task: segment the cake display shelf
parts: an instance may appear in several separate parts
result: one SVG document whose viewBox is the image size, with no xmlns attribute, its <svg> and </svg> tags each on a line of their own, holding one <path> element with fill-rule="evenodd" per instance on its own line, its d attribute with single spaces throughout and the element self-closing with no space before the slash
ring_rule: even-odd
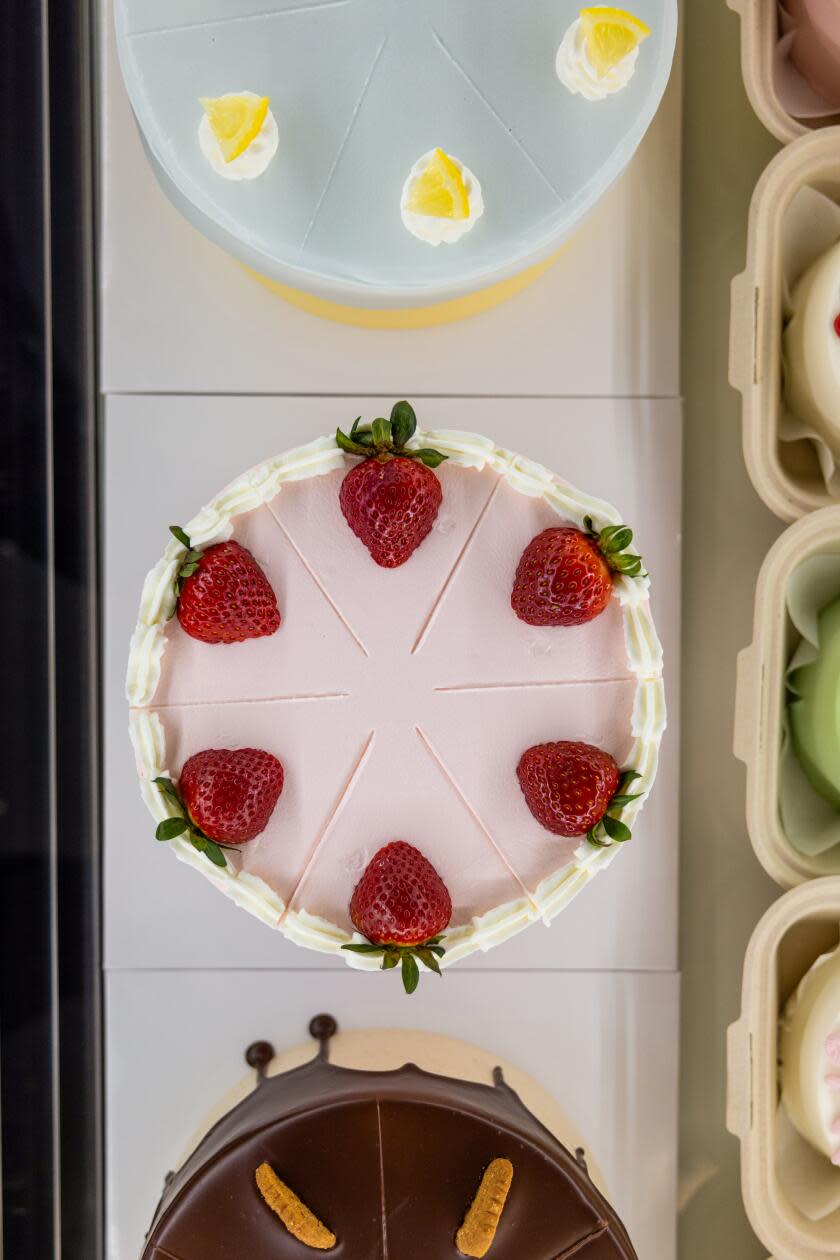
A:
<svg viewBox="0 0 840 1260">
<path fill-rule="evenodd" d="M 795 196 L 809 187 L 840 204 L 840 128 L 831 128 L 802 137 L 772 160 L 756 187 L 750 209 L 746 269 L 732 280 L 729 381 L 742 396 L 743 453 L 749 474 L 758 495 L 779 518 L 789 522 L 836 501 L 826 486 L 817 458 L 806 441 L 779 440 L 783 403 L 783 332 L 787 301 L 782 260 L 802 252 L 808 242 L 788 241 L 786 218 Z"/>
<path fill-rule="evenodd" d="M 771 907 L 752 934 L 744 965 L 741 1016 L 728 1032 L 728 1077 L 727 1128 L 741 1143 L 742 1194 L 751 1225 L 775 1260 L 821 1260 L 837 1254 L 839 1208 L 817 1220 L 808 1218 L 809 1201 L 840 1194 L 840 1172 L 797 1137 L 779 1107 L 779 1020 L 783 1007 L 817 958 L 837 946 L 840 915 L 840 878 L 824 878 L 788 892 Z"/>
<path fill-rule="evenodd" d="M 489 1085 L 496 1065 L 530 1111 L 572 1152 L 583 1146 L 592 1179 L 623 1220 L 639 1256 L 676 1260 L 676 1142 L 679 982 L 676 974 L 558 972 L 548 979 L 553 1000 L 545 1002 L 547 976 L 520 972 L 468 973 L 457 967 L 440 986 L 425 981 L 414 998 L 394 1001 L 388 985 L 368 984 L 364 977 L 325 971 L 111 971 L 107 977 L 108 1088 L 106 1115 L 110 1170 L 108 1188 L 108 1260 L 138 1260 L 169 1170 L 180 1168 L 211 1126 L 252 1092 L 255 1078 L 243 1060 L 243 1050 L 254 1041 L 269 1040 L 278 1052 L 276 1066 L 284 1072 L 311 1060 L 313 1047 L 301 1042 L 313 1011 L 332 1011 L 341 1027 L 331 1054 L 337 1066 L 387 1072 L 413 1061 L 424 1071 Z M 309 1204 L 334 1229 L 325 1205 Z"/>
<path fill-rule="evenodd" d="M 527 22 L 508 0 L 414 3 L 403 0 L 214 0 L 212 4 L 189 0 L 172 20 L 170 5 L 115 0 L 117 42 L 125 82 L 153 167 L 166 193 L 193 224 L 259 275 L 280 286 L 341 306 L 404 311 L 457 299 L 510 279 L 550 258 L 629 162 L 657 109 L 669 76 L 676 38 L 677 0 L 638 0 L 633 9 L 651 29 L 632 79 L 619 95 L 593 103 L 566 90 L 555 73 L 555 52 L 581 6 L 574 0 L 531 0 Z M 485 213 L 475 229 L 457 245 L 432 248 L 408 234 L 399 216 L 401 188 L 415 161 L 437 144 L 456 156 L 476 174 L 484 191 Z M 249 90 L 268 95 L 280 135 L 277 155 L 259 180 L 240 182 L 219 178 L 201 152 L 197 135 L 201 114 L 199 98 Z"/>
</svg>

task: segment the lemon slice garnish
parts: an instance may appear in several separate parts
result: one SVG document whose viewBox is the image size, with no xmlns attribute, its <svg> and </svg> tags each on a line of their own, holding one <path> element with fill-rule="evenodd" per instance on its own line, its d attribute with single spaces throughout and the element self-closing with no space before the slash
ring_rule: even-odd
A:
<svg viewBox="0 0 840 1260">
<path fill-rule="evenodd" d="M 247 149 L 260 132 L 265 121 L 269 106 L 269 97 L 257 97 L 251 94 L 236 94 L 232 93 L 218 98 L 198 98 L 220 147 L 226 163 L 230 163 Z"/>
<path fill-rule="evenodd" d="M 604 77 L 637 48 L 651 33 L 650 29 L 644 22 L 622 9 L 605 6 L 594 6 L 581 11 L 580 18 L 587 54 L 599 77 Z"/>
<path fill-rule="evenodd" d="M 467 219 L 470 213 L 469 196 L 460 168 L 442 149 L 436 148 L 425 169 L 413 182 L 407 202 L 407 209 L 420 215 L 457 220 Z"/>
</svg>

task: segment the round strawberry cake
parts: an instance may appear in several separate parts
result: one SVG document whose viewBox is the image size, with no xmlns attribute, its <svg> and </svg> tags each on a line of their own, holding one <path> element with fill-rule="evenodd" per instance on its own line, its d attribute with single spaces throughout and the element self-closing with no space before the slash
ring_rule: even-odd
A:
<svg viewBox="0 0 840 1260">
<path fill-rule="evenodd" d="M 472 432 L 418 430 L 412 406 L 402 401 L 389 414 L 285 453 L 243 474 L 173 535 L 144 585 L 126 678 L 131 730 L 142 794 L 158 826 L 149 831 L 245 909 L 302 946 L 341 955 L 355 967 L 398 969 L 409 992 L 422 974 L 498 944 L 533 922 L 549 922 L 631 839 L 633 822 L 652 786 L 665 719 L 661 650 L 649 609 L 649 579 L 627 528 L 613 507 L 574 488 L 549 470 Z"/>
</svg>

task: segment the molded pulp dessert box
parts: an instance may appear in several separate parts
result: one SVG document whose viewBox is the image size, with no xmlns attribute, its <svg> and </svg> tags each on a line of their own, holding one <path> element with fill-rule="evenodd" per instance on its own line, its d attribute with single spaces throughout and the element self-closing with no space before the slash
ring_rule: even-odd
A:
<svg viewBox="0 0 840 1260">
<path fill-rule="evenodd" d="M 811 188 L 840 204 L 840 126 L 802 137 L 776 157 L 767 168 L 756 187 L 750 211 L 746 270 L 732 280 L 729 381 L 742 395 L 743 450 L 748 471 L 757 493 L 774 513 L 787 522 L 835 502 L 825 486 L 813 445 L 807 440 L 781 442 L 779 436 L 783 386 L 782 341 L 785 313 L 785 298 L 782 263 L 786 229 L 792 230 L 785 218 L 793 200 L 802 189 Z"/>
<path fill-rule="evenodd" d="M 769 909 L 752 936 L 745 961 L 740 1019 L 730 1027 L 728 1037 L 728 1091 L 727 1128 L 741 1141 L 742 1192 L 747 1212 L 755 1232 L 777 1260 L 819 1260 L 840 1253 L 840 1212 L 836 1211 L 819 1221 L 810 1220 L 793 1200 L 780 1180 L 777 1160 L 778 1058 L 778 1014 L 818 956 L 838 946 L 840 914 L 840 878 L 822 878 L 789 892 Z M 832 1166 L 825 1160 L 826 1176 Z"/>
<path fill-rule="evenodd" d="M 757 115 L 770 132 L 785 144 L 819 127 L 840 123 L 840 115 L 834 114 L 805 121 L 791 114 L 779 94 L 775 71 L 776 48 L 779 42 L 779 10 L 776 0 L 727 0 L 729 7 L 741 18 L 741 61 L 743 77 L 748 96 Z"/>
<path fill-rule="evenodd" d="M 741 1141 L 742 1192 L 750 1223 L 777 1260 L 814 1260 L 840 1252 L 840 1211 L 816 1221 L 809 1219 L 793 1199 L 778 1169 L 778 1022 L 783 1007 L 816 959 L 837 946 L 840 926 L 840 849 L 810 858 L 794 849 L 786 837 L 778 805 L 780 751 L 786 691 L 786 668 L 799 638 L 787 609 L 786 595 L 790 578 L 803 562 L 821 555 L 840 555 L 840 505 L 810 514 L 786 530 L 766 556 L 757 585 L 752 643 L 739 654 L 734 735 L 735 755 L 747 765 L 747 824 L 753 848 L 764 869 L 788 892 L 767 912 L 752 936 L 744 964 L 741 1018 L 728 1030 L 728 1129 Z"/>
<path fill-rule="evenodd" d="M 820 876 L 840 874 L 840 847 L 810 858 L 794 849 L 785 835 L 778 804 L 780 745 L 785 701 L 785 670 L 799 637 L 788 615 L 785 596 L 789 577 L 804 560 L 820 554 L 840 554 L 840 505 L 814 513 L 789 528 L 770 550 L 760 572 L 756 591 L 753 642 L 739 654 L 737 682 L 734 747 L 736 756 L 747 765 L 747 826 L 756 856 L 771 877 L 785 889 Z"/>
</svg>

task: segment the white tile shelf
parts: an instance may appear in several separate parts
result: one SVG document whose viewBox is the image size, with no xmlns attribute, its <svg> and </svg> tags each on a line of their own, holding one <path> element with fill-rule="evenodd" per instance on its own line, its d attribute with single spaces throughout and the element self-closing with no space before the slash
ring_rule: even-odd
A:
<svg viewBox="0 0 840 1260">
<path fill-rule="evenodd" d="M 100 0 L 100 167 L 101 385 L 104 402 L 105 878 L 108 1260 L 136 1260 L 163 1180 L 206 1113 L 243 1073 L 241 1053 L 251 1039 L 268 1036 L 280 1050 L 301 1041 L 310 1015 L 330 1008 L 344 1026 L 416 1026 L 470 1040 L 527 1070 L 557 1097 L 594 1152 L 643 1260 L 676 1260 L 677 1089 L 678 1046 L 677 903 L 681 424 L 679 365 L 680 80 L 677 72 L 659 114 L 631 166 L 542 280 L 495 311 L 457 325 L 415 332 L 373 333 L 318 321 L 275 298 L 187 224 L 166 200 L 147 165 L 115 61 L 108 0 Z M 665 649 L 669 720 L 655 792 L 621 858 L 546 929 L 537 925 L 486 956 L 475 956 L 405 1000 L 387 977 L 359 975 L 336 961 L 296 948 L 230 903 L 152 840 L 151 821 L 138 794 L 123 694 L 125 659 L 144 573 L 161 551 L 168 522 L 188 516 L 237 471 L 382 405 L 363 394 L 373 388 L 381 398 L 416 397 L 422 424 L 479 430 L 617 504 L 633 526 L 654 579 L 653 610 Z"/>
<path fill-rule="evenodd" d="M 343 1028 L 416 1027 L 473 1042 L 529 1073 L 558 1100 L 601 1168 L 613 1203 L 625 1221 L 641 1260 L 675 1260 L 678 999 L 679 977 L 664 974 L 476 973 L 455 969 L 439 982 L 428 976 L 412 999 L 394 999 L 393 989 L 361 973 L 232 971 L 113 971 L 107 979 L 107 1146 L 108 1260 L 133 1260 L 138 1256 L 167 1172 L 181 1160 L 191 1139 L 227 1092 L 247 1075 L 242 1053 L 252 1040 L 269 1039 L 279 1053 L 305 1041 L 309 1018 L 323 1009 L 334 1014 Z"/>
</svg>

